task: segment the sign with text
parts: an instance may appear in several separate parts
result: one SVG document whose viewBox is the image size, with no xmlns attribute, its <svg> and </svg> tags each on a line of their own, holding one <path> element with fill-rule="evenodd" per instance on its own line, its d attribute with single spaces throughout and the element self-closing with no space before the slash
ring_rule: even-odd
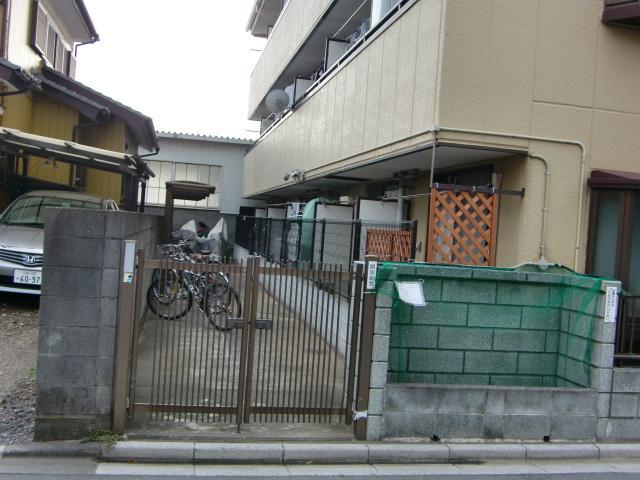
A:
<svg viewBox="0 0 640 480">
<path fill-rule="evenodd" d="M 605 305 L 604 316 L 604 321 L 608 323 L 615 323 L 617 318 L 618 308 L 618 288 L 614 286 L 608 286 L 606 289 Z"/>
</svg>

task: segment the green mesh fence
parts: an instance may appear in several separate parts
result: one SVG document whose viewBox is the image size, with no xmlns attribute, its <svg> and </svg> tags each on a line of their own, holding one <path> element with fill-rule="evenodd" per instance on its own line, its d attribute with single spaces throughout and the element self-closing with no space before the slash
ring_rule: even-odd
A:
<svg viewBox="0 0 640 480">
<path fill-rule="evenodd" d="M 588 387 L 590 383 L 590 363 L 598 300 L 602 279 L 560 270 L 555 273 L 528 272 L 509 269 L 414 264 L 380 263 L 377 276 L 377 295 L 390 299 L 391 323 L 389 366 L 390 382 L 415 383 L 571 387 Z M 428 304 L 424 307 L 413 307 L 399 300 L 393 281 L 420 281 Z"/>
</svg>

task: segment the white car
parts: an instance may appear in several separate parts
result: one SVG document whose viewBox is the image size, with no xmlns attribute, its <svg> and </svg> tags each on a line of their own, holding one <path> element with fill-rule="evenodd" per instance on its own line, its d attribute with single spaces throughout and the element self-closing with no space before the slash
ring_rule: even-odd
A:
<svg viewBox="0 0 640 480">
<path fill-rule="evenodd" d="M 0 292 L 12 292 L 39 295 L 42 275 L 44 230 L 43 217 L 44 209 L 48 207 L 81 208 L 108 210 L 118 210 L 116 203 L 110 199 L 92 195 L 63 191 L 47 190 L 31 191 L 22 195 L 9 205 L 0 218 Z"/>
</svg>

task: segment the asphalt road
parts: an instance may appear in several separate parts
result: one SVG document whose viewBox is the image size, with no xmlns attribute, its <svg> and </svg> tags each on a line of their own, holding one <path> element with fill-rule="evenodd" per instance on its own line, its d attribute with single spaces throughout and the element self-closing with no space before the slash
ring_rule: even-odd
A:
<svg viewBox="0 0 640 480">
<path fill-rule="evenodd" d="M 528 479 L 541 480 L 640 479 L 640 462 L 620 461 L 615 462 L 583 461 L 499 462 L 479 464 L 383 465 L 218 465 L 160 464 L 101 463 L 87 458 L 13 458 L 0 459 L 0 480 L 62 479 L 79 480 L 105 478 L 116 480 L 145 479 L 186 479 L 205 478 L 228 479 L 278 478 L 323 480 L 344 477 L 355 480 L 375 478 L 389 478 L 411 480 L 429 479 L 448 480 L 460 480 L 464 479 L 483 480 L 495 479 L 502 480 Z"/>
</svg>

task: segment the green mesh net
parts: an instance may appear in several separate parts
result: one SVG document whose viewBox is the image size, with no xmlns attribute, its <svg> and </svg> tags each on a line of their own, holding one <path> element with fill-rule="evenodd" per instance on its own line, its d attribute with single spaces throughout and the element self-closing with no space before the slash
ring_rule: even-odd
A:
<svg viewBox="0 0 640 480">
<path fill-rule="evenodd" d="M 508 269 L 420 264 L 380 263 L 376 279 L 376 293 L 384 298 L 391 309 L 391 324 L 389 366 L 390 382 L 415 383 L 567 387 L 589 387 L 593 338 L 602 279 L 574 273 L 564 269 L 549 273 Z M 394 282 L 421 281 L 427 307 L 413 307 L 400 300 Z"/>
</svg>

